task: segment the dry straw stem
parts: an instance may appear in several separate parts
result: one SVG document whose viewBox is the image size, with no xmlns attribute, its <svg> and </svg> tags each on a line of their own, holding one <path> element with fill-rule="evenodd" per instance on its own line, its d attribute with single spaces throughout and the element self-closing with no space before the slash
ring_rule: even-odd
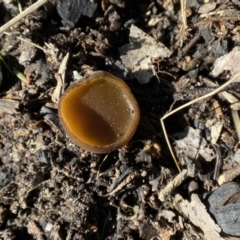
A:
<svg viewBox="0 0 240 240">
<path fill-rule="evenodd" d="M 164 118 L 165 119 L 182 109 L 187 107 L 201 100 L 203 100 L 216 94 L 222 91 L 226 87 L 230 84 L 236 81 L 240 76 L 240 72 L 235 75 L 229 80 L 227 82 L 220 86 L 216 89 L 209 93 L 195 99 L 177 108 L 163 116 L 160 120 L 163 130 L 164 135 L 168 146 L 171 154 L 177 167 L 179 171 L 180 173 L 181 171 L 181 169 L 178 163 L 174 153 L 168 137 L 164 122 Z"/>
<path fill-rule="evenodd" d="M 188 28 L 187 22 L 186 9 L 186 0 L 181 0 L 181 12 L 182 16 L 183 28 L 186 29 Z"/>
<path fill-rule="evenodd" d="M 19 21 L 23 18 L 37 9 L 48 1 L 49 0 L 39 0 L 28 8 L 12 19 L 1 27 L 0 28 L 0 34 L 1 34 L 5 31 L 10 27 Z"/>
<path fill-rule="evenodd" d="M 187 22 L 186 4 L 186 0 L 182 0 L 180 1 L 181 7 L 181 12 L 182 22 L 182 26 L 179 31 L 177 38 L 178 39 L 176 44 L 180 46 L 182 46 L 184 41 L 186 40 L 189 35 L 189 33 L 191 29 L 188 27 Z"/>
</svg>

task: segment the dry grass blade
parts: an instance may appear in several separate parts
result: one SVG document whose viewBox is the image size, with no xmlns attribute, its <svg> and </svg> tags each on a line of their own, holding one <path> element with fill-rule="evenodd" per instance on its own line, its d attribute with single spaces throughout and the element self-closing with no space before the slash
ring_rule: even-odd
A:
<svg viewBox="0 0 240 240">
<path fill-rule="evenodd" d="M 10 27 L 19 21 L 30 13 L 31 13 L 47 2 L 49 0 L 39 0 L 28 8 L 26 9 L 18 15 L 9 21 L 1 27 L 0 28 L 0 34 L 7 30 Z"/>
<path fill-rule="evenodd" d="M 186 0 L 182 0 L 180 1 L 181 5 L 181 9 L 182 21 L 182 26 L 180 30 L 179 31 L 177 38 L 178 39 L 177 44 L 178 45 L 181 47 L 182 46 L 184 41 L 188 38 L 190 30 L 192 30 L 188 27 L 187 22 L 187 13 L 186 15 L 187 4 Z"/>
<path fill-rule="evenodd" d="M 52 54 L 51 51 L 47 50 L 40 46 L 36 44 L 29 40 L 25 39 L 21 37 L 16 37 L 16 38 L 29 44 L 30 45 L 31 45 L 41 50 L 46 53 L 51 54 Z M 9 36 L 11 36 L 11 33 L 7 32 L 2 32 L 5 34 Z"/>
<path fill-rule="evenodd" d="M 164 135 L 168 146 L 171 154 L 177 167 L 179 171 L 180 173 L 181 171 L 181 169 L 176 158 L 170 143 L 167 133 L 164 123 L 164 119 L 165 119 L 182 109 L 187 107 L 201 100 L 203 100 L 216 94 L 223 90 L 226 87 L 230 84 L 236 81 L 240 76 L 240 72 L 235 75 L 229 80 L 227 82 L 220 86 L 216 89 L 209 93 L 195 99 L 177 108 L 163 116 L 160 120 L 163 130 Z"/>
</svg>

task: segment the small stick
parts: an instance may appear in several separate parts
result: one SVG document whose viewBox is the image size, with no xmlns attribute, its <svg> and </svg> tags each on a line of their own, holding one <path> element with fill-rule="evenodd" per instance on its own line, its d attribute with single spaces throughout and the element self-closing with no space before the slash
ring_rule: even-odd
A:
<svg viewBox="0 0 240 240">
<path fill-rule="evenodd" d="M 164 122 L 164 118 L 165 119 L 182 109 L 187 107 L 201 100 L 203 100 L 216 94 L 220 92 L 226 87 L 230 84 L 236 81 L 240 76 L 240 72 L 238 73 L 225 83 L 220 86 L 216 89 L 209 93 L 199 97 L 177 108 L 163 116 L 160 120 L 165 138 L 171 154 L 177 167 L 180 173 L 181 171 L 181 169 L 178 163 L 172 148 L 167 134 Z"/>
<path fill-rule="evenodd" d="M 238 138 L 238 142 L 240 142 L 240 122 L 239 115 L 237 110 L 232 109 L 231 111 L 233 120 L 237 134 Z"/>
<path fill-rule="evenodd" d="M 158 192 L 158 196 L 159 200 L 163 202 L 182 182 L 188 178 L 187 171 L 185 168 L 181 173 L 180 173 L 170 182 L 160 191 Z"/>
<path fill-rule="evenodd" d="M 0 28 L 0 34 L 7 30 L 10 27 L 19 21 L 23 18 L 37 9 L 48 1 L 49 0 L 38 0 L 38 1 L 26 9 L 18 15 L 12 19 L 2 26 Z"/>
<path fill-rule="evenodd" d="M 198 34 L 194 36 L 190 41 L 190 42 L 185 45 L 182 50 L 182 54 L 181 57 L 185 56 L 192 46 L 194 46 L 198 40 L 199 40 L 201 36 Z"/>
</svg>

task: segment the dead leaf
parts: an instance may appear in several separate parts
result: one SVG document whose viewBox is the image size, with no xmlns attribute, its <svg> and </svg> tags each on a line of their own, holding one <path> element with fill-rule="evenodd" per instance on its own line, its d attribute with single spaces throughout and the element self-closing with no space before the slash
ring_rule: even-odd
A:
<svg viewBox="0 0 240 240">
<path fill-rule="evenodd" d="M 211 143 L 214 144 L 216 143 L 219 138 L 220 134 L 222 130 L 223 125 L 223 121 L 216 119 L 208 119 L 205 125 L 210 129 L 211 137 Z"/>
<path fill-rule="evenodd" d="M 192 128 L 193 127 L 188 127 L 187 131 L 180 134 L 179 137 L 183 137 L 182 139 L 178 140 L 176 140 L 176 144 L 178 148 L 179 148 L 183 151 L 185 156 L 191 159 L 198 159 L 200 155 L 201 156 L 207 161 L 212 161 L 215 157 L 214 151 L 211 149 L 207 147 L 207 143 L 205 139 L 201 136 L 201 130 Z"/>
<path fill-rule="evenodd" d="M 206 210 L 206 206 L 202 203 L 197 194 L 193 194 L 191 195 L 191 199 L 190 201 L 183 199 L 178 193 L 175 197 L 176 206 L 175 204 L 175 206 L 176 210 L 183 214 L 196 226 L 200 228 L 203 232 L 205 239 L 218 239 L 218 240 L 222 239 L 219 233 L 221 232 L 221 228 L 216 224 L 215 223 L 209 214 Z"/>
<path fill-rule="evenodd" d="M 217 77 L 225 71 L 230 71 L 232 76 L 238 73 L 240 68 L 240 47 L 236 46 L 238 47 L 234 47 L 232 51 L 217 59 L 214 64 L 214 67 L 211 73 L 213 77 Z"/>
<path fill-rule="evenodd" d="M 173 53 L 162 44 L 158 42 L 153 38 L 145 33 L 140 29 L 131 24 L 129 40 L 130 38 L 130 43 L 123 46 L 119 49 L 121 56 L 122 63 L 125 65 L 126 69 L 130 70 L 133 74 L 135 78 L 137 78 L 139 82 L 143 84 L 148 82 L 153 75 L 154 77 L 154 73 L 150 66 L 151 60 L 152 58 L 163 57 L 168 57 Z"/>
</svg>

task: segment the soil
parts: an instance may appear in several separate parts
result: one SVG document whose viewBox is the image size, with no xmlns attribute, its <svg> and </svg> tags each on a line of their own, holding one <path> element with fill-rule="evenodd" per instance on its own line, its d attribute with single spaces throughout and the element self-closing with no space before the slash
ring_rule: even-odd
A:
<svg viewBox="0 0 240 240">
<path fill-rule="evenodd" d="M 235 183 L 228 195 L 220 193 L 225 182 L 239 182 L 240 162 L 237 132 L 234 125 L 239 125 L 232 117 L 232 112 L 239 110 L 238 102 L 240 84 L 236 81 L 226 86 L 227 93 L 222 91 L 202 99 L 197 98 L 210 93 L 236 75 L 239 61 L 237 52 L 240 44 L 239 30 L 240 14 L 240 1 L 202 1 L 124 0 L 64 0 L 48 2 L 13 25 L 5 33 L 1 33 L 0 46 L 0 222 L 0 239 L 38 239 L 94 239 L 132 239 L 151 240 L 164 239 L 240 239 L 240 221 L 229 220 L 229 210 L 240 215 L 240 192 Z M 121 78 L 128 84 L 140 107 L 141 119 L 135 135 L 126 146 L 108 154 L 94 154 L 75 145 L 64 132 L 58 117 L 58 100 L 69 85 L 75 80 L 99 70 L 109 72 Z M 4 24 L 35 2 L 31 1 L 0 1 L 0 25 Z M 126 65 L 124 52 L 136 49 L 144 50 L 144 58 L 150 61 L 142 67 L 141 59 L 128 60 L 139 69 Z M 197 100 L 164 119 L 166 131 L 175 157 L 174 161 L 161 125 L 160 119 L 166 114 L 192 100 Z M 168 56 L 156 56 L 149 50 L 148 39 L 157 50 L 160 42 L 167 48 Z M 133 26 L 141 32 L 134 42 Z M 217 192 L 208 202 L 208 197 L 216 188 Z M 216 62 L 225 60 L 220 68 Z M 211 202 L 220 202 L 213 206 Z M 144 36 L 147 41 L 140 40 Z"/>
</svg>

